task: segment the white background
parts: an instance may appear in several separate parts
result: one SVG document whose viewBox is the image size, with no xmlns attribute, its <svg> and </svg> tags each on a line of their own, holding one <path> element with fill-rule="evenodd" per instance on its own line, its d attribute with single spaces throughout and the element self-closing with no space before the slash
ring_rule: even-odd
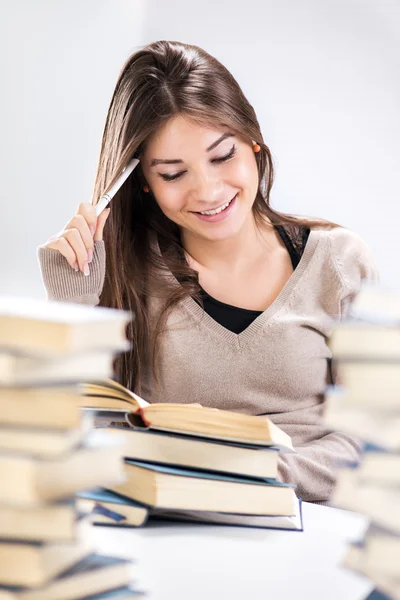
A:
<svg viewBox="0 0 400 600">
<path fill-rule="evenodd" d="M 2 4 L 0 15 L 0 72 L 1 76 L 0 117 L 1 202 L 0 237 L 1 268 L 0 293 L 45 297 L 36 256 L 36 247 L 61 228 L 81 201 L 90 201 L 104 122 L 116 79 L 126 57 L 142 44 L 159 39 L 174 39 L 199 45 L 222 61 L 232 71 L 258 114 L 265 140 L 275 158 L 276 178 L 271 204 L 279 210 L 331 219 L 359 232 L 373 250 L 384 283 L 400 286 L 399 250 L 400 70 L 400 0 L 232 0 L 168 0 L 46 0 L 18 0 Z"/>
</svg>

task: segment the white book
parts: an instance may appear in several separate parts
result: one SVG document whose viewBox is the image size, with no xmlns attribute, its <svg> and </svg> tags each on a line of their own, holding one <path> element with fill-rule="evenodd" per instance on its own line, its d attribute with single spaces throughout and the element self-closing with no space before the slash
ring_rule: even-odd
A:
<svg viewBox="0 0 400 600">
<path fill-rule="evenodd" d="M 382 488 L 380 484 L 365 483 L 361 481 L 358 475 L 357 469 L 338 469 L 337 474 L 337 481 L 332 495 L 331 504 L 336 507 L 361 513 L 370 517 L 377 525 L 399 534 L 400 534 L 400 489 L 396 489 Z"/>
<path fill-rule="evenodd" d="M 324 414 L 324 422 L 328 428 L 336 431 L 340 431 L 344 432 L 381 447 L 386 450 L 395 451 L 400 450 L 400 413 L 398 416 L 391 414 L 383 414 L 377 410 L 373 411 L 366 408 L 352 406 L 343 408 L 335 404 L 335 402 L 329 402 L 326 406 Z"/>
<path fill-rule="evenodd" d="M 59 302 L 8 296 L 1 296 L 0 301 L 0 348 L 7 351 L 49 355 L 70 353 L 79 351 L 108 350 L 115 351 L 122 351 L 127 349 L 129 345 L 126 339 L 126 326 L 132 318 L 129 312 L 114 309 L 63 302 Z"/>
</svg>

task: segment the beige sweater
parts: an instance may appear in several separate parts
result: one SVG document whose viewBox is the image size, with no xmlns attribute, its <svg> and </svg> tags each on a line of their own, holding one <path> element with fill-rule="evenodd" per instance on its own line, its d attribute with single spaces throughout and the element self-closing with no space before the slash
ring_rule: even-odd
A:
<svg viewBox="0 0 400 600">
<path fill-rule="evenodd" d="M 141 394 L 150 402 L 170 402 L 193 403 L 257 415 L 267 415 L 292 437 L 297 453 L 280 457 L 279 473 L 282 480 L 297 485 L 297 495 L 308 501 L 325 501 L 329 499 L 335 480 L 335 463 L 339 460 L 357 460 L 359 449 L 357 442 L 344 433 L 327 431 L 323 423 L 323 394 L 329 379 L 327 359 L 331 356 L 326 341 L 336 320 L 345 315 L 352 300 L 359 290 L 361 278 L 377 279 L 377 271 L 368 249 L 359 236 L 343 228 L 330 230 L 312 230 L 300 262 L 279 296 L 246 330 L 239 334 L 232 333 L 216 322 L 190 297 L 171 313 L 160 356 L 160 373 L 161 389 L 156 389 L 148 372 Z M 43 279 L 50 299 L 97 304 L 104 280 L 105 268 L 104 242 L 96 242 L 90 277 L 74 271 L 57 251 L 39 248 L 39 257 Z"/>
</svg>

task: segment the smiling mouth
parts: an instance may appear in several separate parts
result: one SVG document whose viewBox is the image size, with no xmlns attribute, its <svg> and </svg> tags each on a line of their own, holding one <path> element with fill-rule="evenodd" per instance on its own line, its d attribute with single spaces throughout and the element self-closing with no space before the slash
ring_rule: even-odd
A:
<svg viewBox="0 0 400 600">
<path fill-rule="evenodd" d="M 237 194 L 231 200 L 217 208 L 212 210 L 202 211 L 192 211 L 196 214 L 200 214 L 205 216 L 209 216 L 218 214 L 223 211 L 227 209 L 234 199 L 236 198 Z"/>
</svg>

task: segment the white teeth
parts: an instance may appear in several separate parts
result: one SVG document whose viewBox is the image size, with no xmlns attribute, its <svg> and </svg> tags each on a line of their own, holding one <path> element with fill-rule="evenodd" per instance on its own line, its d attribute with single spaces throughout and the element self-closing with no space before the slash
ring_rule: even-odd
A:
<svg viewBox="0 0 400 600">
<path fill-rule="evenodd" d="M 226 209 L 230 204 L 233 201 L 231 200 L 219 208 L 213 210 L 200 212 L 200 214 L 205 215 L 214 215 L 219 213 Z"/>
</svg>

